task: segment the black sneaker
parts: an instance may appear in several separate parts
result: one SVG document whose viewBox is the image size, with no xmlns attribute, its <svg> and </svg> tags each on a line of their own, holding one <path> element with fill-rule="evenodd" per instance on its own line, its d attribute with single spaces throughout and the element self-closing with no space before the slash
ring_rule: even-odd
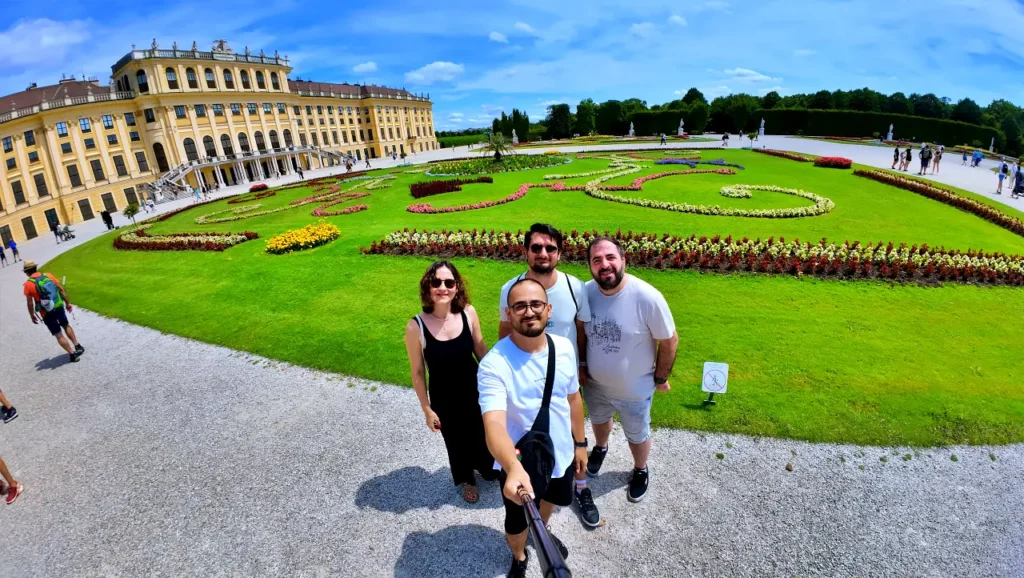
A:
<svg viewBox="0 0 1024 578">
<path fill-rule="evenodd" d="M 18 415 L 16 408 L 12 406 L 11 408 L 7 409 L 3 409 L 3 419 L 4 423 L 8 423 L 17 417 Z"/>
<path fill-rule="evenodd" d="M 580 518 L 584 525 L 591 528 L 595 528 L 599 526 L 600 522 L 600 515 L 598 509 L 595 504 L 593 498 L 591 488 L 584 488 L 582 491 L 575 492 Z"/>
<path fill-rule="evenodd" d="M 69 361 L 73 363 L 79 361 L 80 355 L 80 354 L 76 352 L 69 355 Z"/>
<path fill-rule="evenodd" d="M 629 484 L 628 493 L 627 498 L 632 502 L 639 502 L 644 498 L 647 492 L 649 483 L 649 475 L 647 470 L 641 470 L 634 468 Z"/>
<path fill-rule="evenodd" d="M 558 549 L 563 559 L 563 560 L 567 560 L 569 556 L 569 552 L 563 542 L 559 539 L 551 531 L 549 526 L 547 529 L 548 534 L 552 541 Z"/>
<path fill-rule="evenodd" d="M 587 475 L 593 477 L 597 476 L 607 453 L 607 447 L 602 448 L 595 445 L 589 456 L 587 468 Z"/>
<path fill-rule="evenodd" d="M 75 345 L 75 350 L 77 354 L 81 355 L 85 351 L 84 347 L 80 344 L 76 344 L 78 345 Z"/>
<path fill-rule="evenodd" d="M 510 569 L 507 574 L 507 578 L 525 578 L 529 559 L 529 551 L 525 551 L 525 558 L 521 561 L 517 560 L 514 555 L 512 561 Z"/>
</svg>

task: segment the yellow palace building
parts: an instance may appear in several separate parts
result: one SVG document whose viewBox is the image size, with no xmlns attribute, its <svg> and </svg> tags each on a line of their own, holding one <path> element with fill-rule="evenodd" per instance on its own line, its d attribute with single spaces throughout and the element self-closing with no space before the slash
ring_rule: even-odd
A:
<svg viewBox="0 0 1024 578">
<path fill-rule="evenodd" d="M 350 158 L 359 164 L 377 157 L 418 153 L 437 149 L 430 98 L 398 89 L 367 85 L 323 83 L 287 78 L 291 68 L 286 56 L 234 52 L 222 39 L 209 50 L 160 48 L 155 40 L 149 49 L 133 49 L 114 65 L 109 86 L 101 86 L 96 79 L 64 79 L 55 85 L 39 87 L 35 83 L 20 93 L 0 97 L 0 232 L 3 245 L 49 233 L 53 223 L 69 224 L 91 219 L 104 210 L 115 212 L 149 197 L 157 202 L 178 197 L 188 186 L 209 189 L 264 180 L 297 171 L 339 164 Z"/>
</svg>

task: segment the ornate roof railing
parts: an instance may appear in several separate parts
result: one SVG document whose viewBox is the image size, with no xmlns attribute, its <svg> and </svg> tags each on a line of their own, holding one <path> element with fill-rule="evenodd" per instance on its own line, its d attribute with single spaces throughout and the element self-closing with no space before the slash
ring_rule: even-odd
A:
<svg viewBox="0 0 1024 578">
<path fill-rule="evenodd" d="M 93 103 L 98 102 L 133 99 L 136 94 L 132 91 L 121 91 L 119 92 L 99 92 L 82 96 L 69 97 L 41 102 L 41 104 L 14 110 L 4 113 L 0 113 L 0 124 L 47 110 Z"/>
<path fill-rule="evenodd" d="M 148 49 L 142 50 L 136 49 L 129 52 L 112 66 L 112 72 L 115 73 L 133 60 L 151 59 L 155 58 L 168 59 L 211 60 L 234 62 L 241 62 L 272 65 L 289 66 L 289 59 L 276 56 L 267 56 L 238 54 L 222 51 L 207 51 Z"/>
</svg>

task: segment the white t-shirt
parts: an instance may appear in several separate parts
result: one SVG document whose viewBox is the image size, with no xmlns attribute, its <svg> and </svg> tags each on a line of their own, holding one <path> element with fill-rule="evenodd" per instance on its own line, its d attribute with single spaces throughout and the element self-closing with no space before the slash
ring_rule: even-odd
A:
<svg viewBox="0 0 1024 578">
<path fill-rule="evenodd" d="M 627 274 L 624 287 L 615 295 L 607 296 L 603 294 L 595 281 L 587 282 L 586 287 L 592 320 L 586 324 L 588 369 L 591 377 L 590 385 L 600 388 L 602 392 L 614 398 L 639 401 L 650 397 L 653 393 L 657 341 L 671 338 L 675 331 L 674 321 L 666 301 L 660 292 L 643 280 Z"/>
<path fill-rule="evenodd" d="M 551 315 L 546 328 L 547 333 L 553 335 L 559 335 L 570 340 L 575 350 L 578 346 L 575 319 L 585 323 L 590 321 L 591 315 L 588 301 L 585 295 L 585 287 L 583 282 L 571 275 L 556 271 L 557 279 L 556 283 L 546 291 L 548 300 L 552 307 Z M 525 277 L 524 273 L 513 278 L 503 285 L 500 296 L 499 309 L 500 320 L 508 322 L 508 317 L 506 311 L 508 294 L 513 284 Z"/>
<path fill-rule="evenodd" d="M 548 361 L 548 349 L 532 354 L 522 351 L 512 341 L 510 336 L 498 342 L 480 362 L 478 372 L 479 403 L 483 414 L 492 411 L 506 411 L 506 427 L 512 442 L 516 443 L 530 430 L 542 405 Z M 555 450 L 555 468 L 551 476 L 560 478 L 573 461 L 575 452 L 571 429 L 570 409 L 567 396 L 579 390 L 577 357 L 567 338 L 551 335 L 556 351 L 555 375 L 549 410 L 549 430 Z M 495 470 L 502 467 L 495 460 Z"/>
</svg>

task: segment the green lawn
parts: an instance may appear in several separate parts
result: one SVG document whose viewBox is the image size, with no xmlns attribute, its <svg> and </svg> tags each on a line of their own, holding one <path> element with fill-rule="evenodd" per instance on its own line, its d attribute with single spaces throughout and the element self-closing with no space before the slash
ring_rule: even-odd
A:
<svg viewBox="0 0 1024 578">
<path fill-rule="evenodd" d="M 903 242 L 1024 254 L 1024 239 L 979 218 L 912 193 L 838 171 L 739 150 L 711 150 L 703 155 L 747 166 L 736 175 L 674 176 L 647 182 L 643 191 L 615 194 L 753 208 L 800 206 L 808 201 L 787 195 L 755 191 L 753 199 L 730 199 L 717 194 L 721 185 L 741 183 L 800 188 L 831 198 L 837 207 L 827 215 L 798 219 L 757 219 L 684 214 L 600 201 L 577 191 L 532 190 L 520 201 L 486 209 L 438 215 L 408 214 L 409 183 L 430 178 L 397 172 L 391 187 L 354 202 L 369 204 L 369 211 L 327 219 L 342 228 L 340 240 L 307 252 L 276 256 L 262 252 L 267 237 L 314 222 L 311 205 L 275 214 L 210 226 L 195 225 L 194 217 L 226 208 L 226 201 L 185 212 L 153 227 L 149 233 L 256 230 L 262 237 L 219 253 L 113 251 L 110 233 L 58 257 L 46 270 L 68 277 L 68 290 L 78 305 L 134 323 L 306 366 L 404 384 L 410 383 L 402 338 L 405 322 L 418 311 L 417 284 L 427 259 L 362 255 L 358 249 L 397 229 L 524 228 L 539 220 L 567 229 L 627 229 L 657 233 Z M 726 276 L 683 271 L 632 271 L 663 291 L 674 313 L 680 336 L 679 354 L 669 394 L 658 394 L 652 420 L 660 426 L 839 442 L 927 445 L 959 443 L 986 444 L 1024 441 L 1024 371 L 1022 366 L 1024 291 L 1018 288 L 959 286 L 930 287 L 745 275 Z M 608 161 L 584 159 L 560 167 L 494 175 L 494 184 L 467 185 L 463 191 L 422 199 L 437 207 L 500 199 L 525 182 L 540 183 L 544 174 L 604 170 Z M 465 259 L 458 260 L 488 337 L 496 335 L 499 286 L 524 268 L 519 264 Z M 729 391 L 712 410 L 701 406 L 700 373 L 704 360 L 730 362 Z M 272 209 L 309 194 L 309 189 L 293 189 L 258 202 Z M 625 185 L 640 175 L 687 167 L 652 165 L 640 172 L 608 182 Z M 585 280 L 590 275 L 578 266 L 565 268 Z"/>
</svg>

